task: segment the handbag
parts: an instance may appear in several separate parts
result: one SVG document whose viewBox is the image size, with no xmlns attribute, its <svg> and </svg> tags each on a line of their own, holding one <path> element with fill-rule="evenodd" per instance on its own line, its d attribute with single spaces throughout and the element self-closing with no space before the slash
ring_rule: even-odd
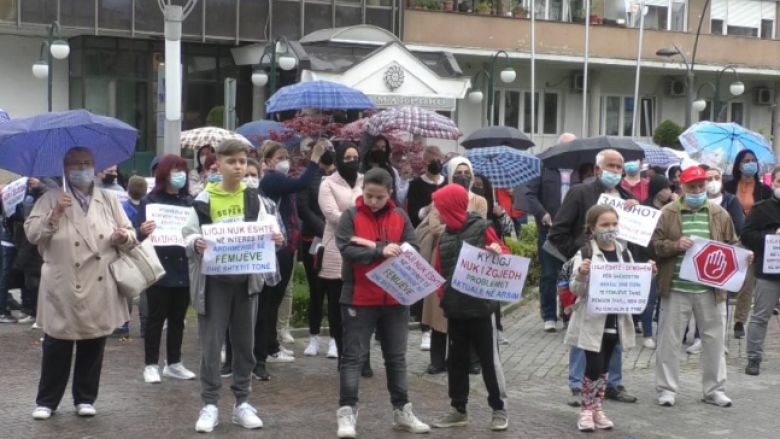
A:
<svg viewBox="0 0 780 439">
<path fill-rule="evenodd" d="M 121 296 L 130 299 L 137 297 L 140 293 L 160 280 L 166 273 L 162 265 L 150 240 L 146 240 L 125 252 L 118 252 L 118 259 L 109 264 L 109 269 L 117 285 L 118 291 Z"/>
</svg>

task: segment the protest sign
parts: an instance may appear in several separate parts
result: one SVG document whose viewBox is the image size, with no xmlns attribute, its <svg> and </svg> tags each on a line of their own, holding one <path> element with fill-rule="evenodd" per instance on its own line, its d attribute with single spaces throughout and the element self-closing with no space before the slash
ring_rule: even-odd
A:
<svg viewBox="0 0 780 439">
<path fill-rule="evenodd" d="M 367 278 L 379 286 L 403 305 L 411 305 L 440 288 L 446 282 L 425 259 L 411 246 L 405 243 L 401 247 L 403 252 L 400 256 L 388 259 L 372 270 L 367 273 Z"/>
<path fill-rule="evenodd" d="M 600 263 L 592 262 L 590 268 L 588 295 L 588 311 L 597 314 L 641 314 L 648 304 L 648 298 L 650 290 L 652 275 L 652 265 L 648 263 Z"/>
<path fill-rule="evenodd" d="M 468 244 L 464 243 L 459 256 L 451 284 L 454 289 L 468 295 L 479 298 L 512 302 L 519 302 L 530 264 L 530 259 L 518 256 L 508 255 L 497 255 Z"/>
<path fill-rule="evenodd" d="M 766 274 L 780 274 L 780 235 L 765 235 L 765 243 L 763 263 L 763 272 Z"/>
<path fill-rule="evenodd" d="M 150 193 L 151 193 L 155 186 L 156 182 L 155 178 L 153 177 L 147 177 L 145 179 L 147 183 L 147 194 Z"/>
<path fill-rule="evenodd" d="M 156 225 L 155 231 L 147 238 L 155 246 L 184 246 L 184 242 L 182 234 L 182 229 L 186 224 L 193 208 L 188 207 L 174 206 L 162 204 L 150 204 L 146 206 L 146 221 L 155 221 Z"/>
<path fill-rule="evenodd" d="M 274 233 L 279 233 L 279 228 L 274 217 L 269 219 L 251 223 L 243 222 L 221 223 L 202 226 L 203 239 L 207 242 L 207 248 L 204 253 L 202 265 L 202 274 L 209 275 L 229 275 L 263 273 L 275 272 L 277 268 L 276 259 L 276 249 L 272 238 Z"/>
<path fill-rule="evenodd" d="M 2 200 L 4 211 L 9 215 L 13 214 L 17 206 L 24 201 L 27 189 L 28 177 L 22 177 L 6 185 L 2 192 Z"/>
<path fill-rule="evenodd" d="M 648 206 L 641 205 L 637 205 L 628 210 L 625 210 L 625 200 L 617 197 L 605 194 L 601 194 L 597 204 L 604 205 L 608 205 L 613 207 L 618 211 L 619 238 L 642 246 L 647 247 L 656 227 L 661 215 L 661 211 Z"/>
<path fill-rule="evenodd" d="M 680 279 L 733 292 L 739 292 L 743 285 L 748 266 L 748 256 L 750 252 L 742 248 L 715 241 L 697 237 L 692 237 L 693 245 L 685 254 L 680 271 Z"/>
</svg>

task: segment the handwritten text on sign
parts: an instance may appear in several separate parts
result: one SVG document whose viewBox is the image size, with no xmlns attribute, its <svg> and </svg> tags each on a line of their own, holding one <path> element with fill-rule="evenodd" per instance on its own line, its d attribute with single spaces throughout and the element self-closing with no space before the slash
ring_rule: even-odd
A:
<svg viewBox="0 0 780 439">
<path fill-rule="evenodd" d="M 661 215 L 661 211 L 648 206 L 637 205 L 628 210 L 625 210 L 625 200 L 602 193 L 597 204 L 604 205 L 609 205 L 615 208 L 618 212 L 619 238 L 642 246 L 647 247 L 656 227 L 658 221 Z"/>
<path fill-rule="evenodd" d="M 279 230 L 274 217 L 270 220 L 253 223 L 240 222 L 223 224 L 206 225 L 202 227 L 203 238 L 208 245 L 203 257 L 202 274 L 209 275 L 232 275 L 275 272 L 277 268 L 276 259 L 276 248 L 271 236 Z"/>
<path fill-rule="evenodd" d="M 765 244 L 763 264 L 763 272 L 766 274 L 780 274 L 780 235 L 766 235 L 765 240 Z"/>
<path fill-rule="evenodd" d="M 26 194 L 28 179 L 27 177 L 22 177 L 8 184 L 2 191 L 2 201 L 4 210 L 9 216 L 15 212 L 16 206 L 23 202 Z"/>
<path fill-rule="evenodd" d="M 401 246 L 403 252 L 400 256 L 388 259 L 374 269 L 367 273 L 367 278 L 379 286 L 403 305 L 411 305 L 440 288 L 445 281 L 414 248 L 407 244 Z"/>
<path fill-rule="evenodd" d="M 591 263 L 590 270 L 588 297 L 588 311 L 597 314 L 641 314 L 647 305 L 652 276 L 652 266 L 648 263 Z"/>
<path fill-rule="evenodd" d="M 464 243 L 459 256 L 451 284 L 454 289 L 470 296 L 486 299 L 513 302 L 519 302 L 531 259 L 509 255 L 497 255 L 468 244 Z"/>
<path fill-rule="evenodd" d="M 147 221 L 155 221 L 156 226 L 155 230 L 147 239 L 155 246 L 184 246 L 184 242 L 182 234 L 182 229 L 186 225 L 192 209 L 188 207 L 175 206 L 160 204 L 150 204 L 146 206 L 146 217 Z"/>
</svg>

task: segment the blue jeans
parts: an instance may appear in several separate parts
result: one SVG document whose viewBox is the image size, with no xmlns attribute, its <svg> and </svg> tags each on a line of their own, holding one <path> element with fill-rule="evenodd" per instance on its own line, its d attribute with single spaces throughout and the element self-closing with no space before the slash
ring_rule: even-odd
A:
<svg viewBox="0 0 780 439">
<path fill-rule="evenodd" d="M 584 351 L 574 346 L 570 347 L 569 362 L 569 385 L 570 389 L 580 389 L 582 384 L 582 378 L 585 372 L 585 365 L 586 361 Z M 622 384 L 622 352 L 619 341 L 610 360 L 608 379 L 608 387 L 616 387 Z"/>
<path fill-rule="evenodd" d="M 543 321 L 557 321 L 557 277 L 563 263 L 542 249 L 546 239 L 546 232 L 540 228 L 538 242 L 538 253 L 541 270 L 540 291 L 540 310 Z"/>
<path fill-rule="evenodd" d="M 6 314 L 8 311 L 8 305 L 10 297 L 9 288 L 11 273 L 11 268 L 16 252 L 15 247 L 2 246 L 2 255 L 0 263 L 0 314 Z"/>
<path fill-rule="evenodd" d="M 647 306 L 641 316 L 643 338 L 651 337 L 653 332 L 653 316 L 656 308 L 657 296 L 657 289 L 656 280 L 652 279 L 651 286 Z"/>
</svg>

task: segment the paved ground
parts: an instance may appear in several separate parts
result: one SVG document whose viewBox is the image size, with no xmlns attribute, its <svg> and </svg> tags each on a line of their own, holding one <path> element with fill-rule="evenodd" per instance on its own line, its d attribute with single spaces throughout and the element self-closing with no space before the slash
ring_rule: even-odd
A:
<svg viewBox="0 0 780 439">
<path fill-rule="evenodd" d="M 40 365 L 40 333 L 22 325 L 4 325 L 0 329 L 0 439 L 31 438 L 77 438 L 144 439 L 197 437 L 193 427 L 200 407 L 198 383 L 166 381 L 153 387 L 142 382 L 143 339 L 127 341 L 109 340 L 96 419 L 78 419 L 67 394 L 58 414 L 47 422 L 35 422 L 31 418 Z M 606 408 L 618 427 L 613 431 L 593 434 L 588 437 L 621 439 L 776 438 L 780 435 L 777 395 L 780 391 L 780 332 L 777 319 L 772 320 L 766 357 L 761 377 L 744 376 L 744 341 L 730 340 L 728 394 L 735 400 L 735 407 L 726 409 L 700 404 L 700 376 L 697 357 L 684 355 L 682 387 L 675 409 L 658 407 L 654 401 L 653 351 L 635 349 L 625 355 L 625 385 L 641 399 L 637 404 L 608 403 Z M 505 319 L 506 334 L 512 343 L 501 352 L 510 391 L 510 431 L 495 435 L 488 430 L 489 415 L 481 379 L 471 379 L 475 397 L 470 409 L 473 424 L 465 430 L 434 431 L 430 437 L 461 439 L 497 437 L 508 438 L 574 438 L 586 436 L 575 431 L 576 410 L 566 406 L 567 348 L 562 344 L 563 334 L 543 334 L 534 306 L 521 308 Z M 294 364 L 272 367 L 273 381 L 255 384 L 252 400 L 258 407 L 266 426 L 261 432 L 249 432 L 230 424 L 231 396 L 226 396 L 220 404 L 222 422 L 213 435 L 217 437 L 314 438 L 335 437 L 335 415 L 337 396 L 337 378 L 333 359 L 300 357 L 307 340 L 299 340 L 294 347 L 300 358 Z M 447 410 L 446 378 L 424 376 L 428 355 L 419 351 L 419 331 L 413 331 L 409 344 L 410 392 L 417 414 L 427 422 Z M 377 377 L 363 381 L 359 429 L 360 438 L 412 437 L 390 430 L 391 416 L 379 351 L 372 352 Z M 197 370 L 197 337 L 193 321 L 186 332 L 184 363 Z"/>
</svg>

